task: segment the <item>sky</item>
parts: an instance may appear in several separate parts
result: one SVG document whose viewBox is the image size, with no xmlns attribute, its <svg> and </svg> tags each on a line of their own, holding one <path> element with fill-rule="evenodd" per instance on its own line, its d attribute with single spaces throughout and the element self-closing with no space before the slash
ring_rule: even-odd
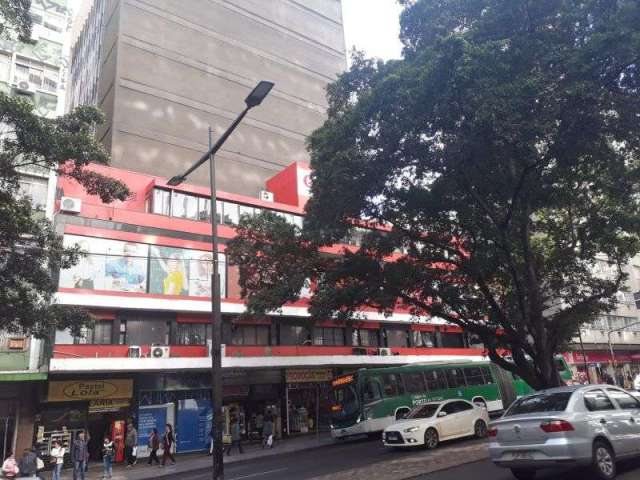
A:
<svg viewBox="0 0 640 480">
<path fill-rule="evenodd" d="M 399 34 L 399 17 L 401 9 L 396 0 L 342 0 L 344 30 L 347 53 L 355 45 L 358 50 L 364 50 L 368 57 L 378 57 L 384 60 L 400 58 L 402 46 L 398 38 Z"/>
</svg>

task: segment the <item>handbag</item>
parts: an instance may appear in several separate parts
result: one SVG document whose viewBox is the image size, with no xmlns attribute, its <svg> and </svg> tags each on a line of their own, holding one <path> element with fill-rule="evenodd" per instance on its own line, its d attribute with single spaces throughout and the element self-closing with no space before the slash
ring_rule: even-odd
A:
<svg viewBox="0 0 640 480">
<path fill-rule="evenodd" d="M 268 447 L 272 447 L 273 443 L 273 434 L 270 434 L 267 439 L 267 441 L 266 443 Z"/>
<path fill-rule="evenodd" d="M 39 472 L 39 470 L 43 470 L 45 467 L 44 461 L 41 458 L 37 457 L 36 460 L 36 468 Z"/>
<path fill-rule="evenodd" d="M 138 448 L 139 447 L 135 446 L 132 449 L 132 456 L 137 456 L 137 452 Z"/>
</svg>

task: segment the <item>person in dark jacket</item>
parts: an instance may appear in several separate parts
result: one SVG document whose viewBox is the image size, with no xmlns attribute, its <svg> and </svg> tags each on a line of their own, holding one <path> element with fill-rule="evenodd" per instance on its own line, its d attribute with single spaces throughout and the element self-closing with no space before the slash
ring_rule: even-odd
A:
<svg viewBox="0 0 640 480">
<path fill-rule="evenodd" d="M 130 468 L 137 463 L 137 447 L 138 443 L 137 432 L 132 422 L 129 422 L 127 426 L 127 431 L 125 437 L 125 453 L 127 464 L 127 468 Z"/>
<path fill-rule="evenodd" d="M 19 470 L 19 477 L 34 477 L 37 473 L 37 455 L 35 449 L 25 449 L 22 457 L 18 464 Z"/>
<path fill-rule="evenodd" d="M 149 465 L 153 465 L 154 460 L 157 465 L 161 464 L 157 456 L 157 452 L 160 446 L 160 442 L 158 432 L 156 428 L 153 428 L 150 432 L 148 446 L 150 450 L 150 454 L 148 462 Z"/>
<path fill-rule="evenodd" d="M 163 436 L 163 451 L 162 466 L 166 466 L 165 465 L 167 458 L 171 459 L 172 464 L 176 464 L 172 451 L 173 446 L 175 439 L 174 437 L 172 425 L 167 423 L 165 428 L 165 432 Z"/>
<path fill-rule="evenodd" d="M 85 433 L 81 430 L 73 443 L 71 450 L 71 459 L 73 463 L 73 480 L 85 480 L 86 463 L 88 458 L 88 444 L 85 438 Z"/>
<path fill-rule="evenodd" d="M 241 434 L 241 430 L 239 420 L 237 417 L 232 417 L 231 422 L 231 440 L 232 440 L 231 444 L 227 447 L 226 451 L 226 455 L 230 457 L 231 449 L 235 446 L 237 446 L 240 455 L 243 453 Z"/>
</svg>

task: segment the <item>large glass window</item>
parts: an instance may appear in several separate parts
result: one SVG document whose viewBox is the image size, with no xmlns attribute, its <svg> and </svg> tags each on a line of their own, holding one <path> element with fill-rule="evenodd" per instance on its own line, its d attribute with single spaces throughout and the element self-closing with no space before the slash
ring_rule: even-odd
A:
<svg viewBox="0 0 640 480">
<path fill-rule="evenodd" d="M 393 374 L 385 374 L 381 376 L 383 392 L 386 397 L 391 397 L 399 395 L 403 391 L 399 375 Z"/>
<path fill-rule="evenodd" d="M 311 345 L 312 343 L 311 335 L 308 328 L 302 325 L 295 325 L 283 323 L 280 326 L 280 341 L 281 345 Z"/>
<path fill-rule="evenodd" d="M 427 370 L 424 374 L 429 391 L 434 391 L 446 389 L 448 388 L 447 382 L 445 374 L 443 370 Z"/>
<path fill-rule="evenodd" d="M 379 382 L 375 379 L 369 378 L 364 385 L 363 390 L 363 398 L 365 403 L 370 403 L 378 400 L 382 398 L 382 395 Z"/>
<path fill-rule="evenodd" d="M 236 325 L 232 327 L 232 345 L 269 345 L 269 335 L 270 327 L 267 325 Z"/>
<path fill-rule="evenodd" d="M 176 345 L 205 345 L 207 342 L 207 324 L 185 323 L 177 323 L 174 336 L 172 343 Z"/>
<path fill-rule="evenodd" d="M 410 394 L 416 394 L 425 393 L 426 390 L 425 383 L 422 373 L 410 373 L 402 375 L 406 392 Z"/>
<path fill-rule="evenodd" d="M 377 347 L 380 345 L 379 338 L 379 334 L 378 330 L 372 329 L 353 329 L 353 340 L 354 346 L 373 347 Z"/>
<path fill-rule="evenodd" d="M 223 223 L 230 225 L 237 225 L 239 221 L 239 213 L 238 204 L 233 203 L 229 202 L 222 202 L 223 206 Z"/>
<path fill-rule="evenodd" d="M 442 343 L 443 348 L 464 348 L 464 335 L 461 333 L 441 333 Z"/>
<path fill-rule="evenodd" d="M 313 344 L 315 345 L 342 346 L 345 344 L 344 339 L 344 328 L 326 327 L 314 327 Z"/>
<path fill-rule="evenodd" d="M 481 385 L 485 384 L 481 368 L 477 367 L 467 367 L 463 369 L 467 385 L 472 386 Z"/>
<path fill-rule="evenodd" d="M 453 388 L 462 387 L 466 386 L 463 374 L 461 368 L 446 368 L 445 371 L 447 377 L 447 381 L 449 385 L 449 388 Z"/>
<path fill-rule="evenodd" d="M 416 347 L 422 347 L 433 348 L 436 344 L 435 339 L 435 335 L 433 332 L 421 331 L 413 331 L 411 332 L 413 344 Z"/>
<path fill-rule="evenodd" d="M 201 221 L 205 221 L 209 222 L 211 219 L 211 202 L 209 198 L 198 198 L 198 219 Z"/>
<path fill-rule="evenodd" d="M 152 213 L 164 215 L 170 215 L 171 197 L 170 192 L 165 190 L 158 189 L 154 189 L 153 193 L 152 204 Z"/>
<path fill-rule="evenodd" d="M 74 338 L 74 344 L 98 344 L 102 345 L 111 344 L 112 342 L 113 321 L 107 321 L 99 320 L 94 323 L 93 327 L 89 328 L 82 328 L 82 336 Z"/>
<path fill-rule="evenodd" d="M 21 194 L 29 198 L 34 209 L 43 211 L 46 207 L 47 201 L 48 183 L 48 179 L 29 175 L 21 175 L 19 179 L 20 191 Z"/>
<path fill-rule="evenodd" d="M 385 330 L 387 347 L 407 347 L 408 337 L 406 328 L 396 327 L 386 327 Z"/>
</svg>

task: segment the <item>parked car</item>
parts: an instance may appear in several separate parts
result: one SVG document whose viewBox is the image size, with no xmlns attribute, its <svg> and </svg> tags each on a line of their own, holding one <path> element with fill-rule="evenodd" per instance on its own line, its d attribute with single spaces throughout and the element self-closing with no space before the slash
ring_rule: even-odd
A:
<svg viewBox="0 0 640 480">
<path fill-rule="evenodd" d="M 578 466 L 589 466 L 601 479 L 610 480 L 616 477 L 616 462 L 627 457 L 640 456 L 640 401 L 624 389 L 609 385 L 589 385 L 585 386 L 569 386 L 545 390 L 517 399 L 500 418 L 491 424 L 489 430 L 489 451 L 492 462 L 501 467 L 510 468 L 517 480 L 533 480 L 537 470 L 543 468 Z"/>
<path fill-rule="evenodd" d="M 486 407 L 460 399 L 431 402 L 418 406 L 408 413 L 405 418 L 387 427 L 383 432 L 383 444 L 388 447 L 408 447 L 423 446 L 428 449 L 433 449 L 437 447 L 440 441 L 475 435 L 478 439 L 486 437 L 489 423 L 489 416 Z"/>
</svg>

